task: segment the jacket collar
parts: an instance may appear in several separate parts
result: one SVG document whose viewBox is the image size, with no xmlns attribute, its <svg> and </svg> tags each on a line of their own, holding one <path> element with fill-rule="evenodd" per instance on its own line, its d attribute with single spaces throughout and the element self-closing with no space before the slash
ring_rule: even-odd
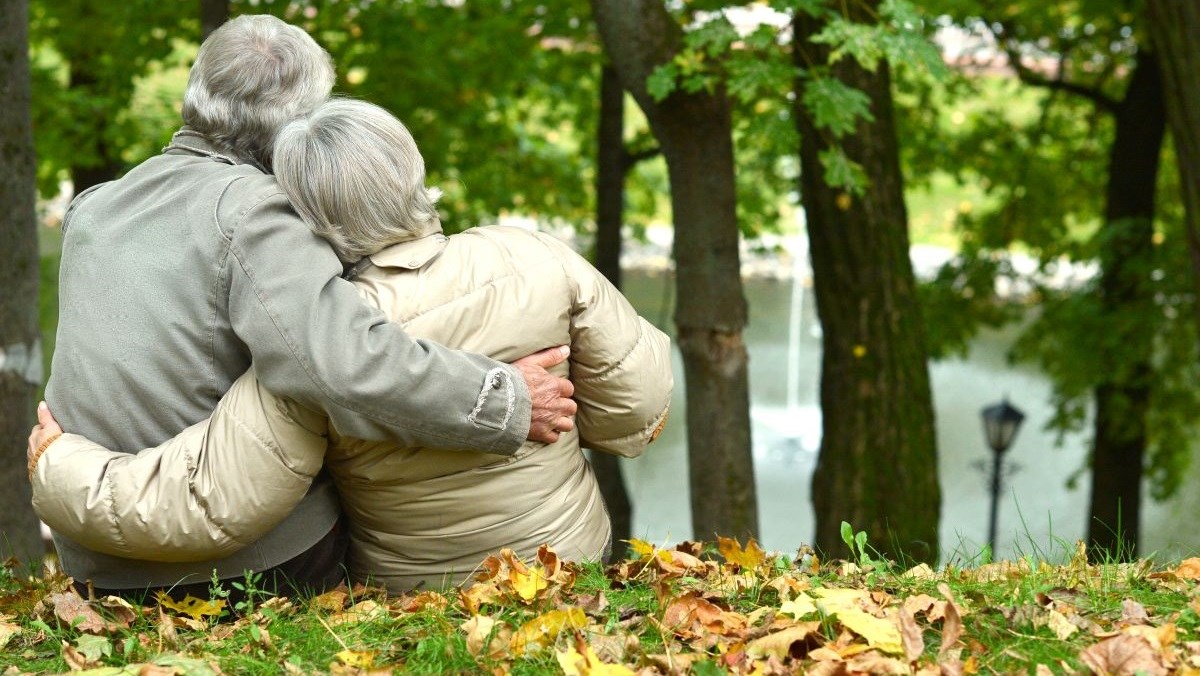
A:
<svg viewBox="0 0 1200 676">
<path fill-rule="evenodd" d="M 207 157 L 220 162 L 232 165 L 247 164 L 259 169 L 265 173 L 270 173 L 257 162 L 240 156 L 220 146 L 201 133 L 185 125 L 174 133 L 169 144 L 162 149 L 161 153 L 182 152 Z"/>
<path fill-rule="evenodd" d="M 438 256 L 447 247 L 448 237 L 438 228 L 424 234 L 416 234 L 411 238 L 391 245 L 369 256 L 370 261 L 376 266 L 381 267 L 412 269 L 419 269 Z"/>
</svg>

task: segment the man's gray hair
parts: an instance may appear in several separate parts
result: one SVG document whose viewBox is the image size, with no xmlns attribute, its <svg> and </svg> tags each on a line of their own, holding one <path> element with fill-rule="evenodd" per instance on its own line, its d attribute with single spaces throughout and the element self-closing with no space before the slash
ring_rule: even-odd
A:
<svg viewBox="0 0 1200 676">
<path fill-rule="evenodd" d="M 274 150 L 274 168 L 278 182 L 287 193 L 294 207 L 315 233 L 329 241 L 344 261 L 352 262 L 399 241 L 438 230 L 441 224 L 435 205 L 442 191 L 425 187 L 425 163 L 411 134 L 399 120 L 377 105 L 349 99 L 333 99 L 321 105 L 306 118 L 293 121 L 278 132 Z"/>
<path fill-rule="evenodd" d="M 269 168 L 274 134 L 288 121 L 305 115 L 329 97 L 335 78 L 331 56 L 303 30 L 270 15 L 248 15 L 235 18 L 214 31 L 204 42 L 191 69 L 182 107 L 184 123 L 241 159 L 251 159 Z"/>
</svg>

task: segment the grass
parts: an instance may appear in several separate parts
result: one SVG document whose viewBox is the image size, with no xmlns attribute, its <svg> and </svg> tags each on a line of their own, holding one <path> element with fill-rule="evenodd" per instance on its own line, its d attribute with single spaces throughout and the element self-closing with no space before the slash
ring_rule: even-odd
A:
<svg viewBox="0 0 1200 676">
<path fill-rule="evenodd" d="M 636 542 L 632 557 L 611 566 L 565 564 L 548 552 L 525 564 L 503 556 L 494 559 L 493 574 L 469 588 L 394 597 L 362 586 L 309 599 L 267 601 L 219 618 L 202 612 L 194 619 L 167 607 L 136 607 L 128 622 L 106 629 L 63 620 L 52 595 L 65 587 L 62 578 L 0 574 L 0 668 L 9 673 L 63 672 L 73 667 L 103 668 L 107 674 L 133 673 L 150 663 L 178 673 L 413 673 L 563 673 L 563 663 L 577 665 L 576 673 L 658 673 L 673 664 L 680 673 L 781 673 L 843 666 L 868 672 L 937 670 L 940 665 L 967 673 L 1033 673 L 1038 664 L 1059 672 L 1084 670 L 1117 642 L 1168 669 L 1184 674 L 1200 665 L 1200 559 L 1156 568 L 1148 562 L 1090 565 L 1082 548 L 1060 563 L 1026 559 L 965 567 L 899 569 L 890 563 L 863 556 L 854 561 L 820 561 L 806 551 L 792 558 L 725 540 L 717 547 L 686 543 L 671 551 Z M 900 610 L 907 607 L 919 645 L 888 642 L 904 624 Z M 605 664 L 571 662 L 590 651 Z M 817 602 L 808 612 L 794 609 L 804 598 Z"/>
</svg>

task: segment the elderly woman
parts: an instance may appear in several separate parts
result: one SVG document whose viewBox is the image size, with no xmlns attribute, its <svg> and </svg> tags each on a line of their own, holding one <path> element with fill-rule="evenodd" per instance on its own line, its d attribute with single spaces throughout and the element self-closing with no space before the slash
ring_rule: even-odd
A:
<svg viewBox="0 0 1200 676">
<path fill-rule="evenodd" d="M 280 131 L 273 150 L 276 177 L 305 221 L 338 250 L 361 294 L 412 335 L 508 361 L 551 346 L 569 345 L 569 362 L 550 370 L 570 375 L 579 408 L 575 428 L 551 445 L 529 442 L 513 456 L 412 448 L 342 437 L 320 415 L 264 391 L 251 370 L 234 384 L 210 418 L 169 441 L 133 456 L 112 452 L 70 433 L 46 443 L 57 431 L 49 415 L 31 438 L 30 465 L 36 511 L 52 527 L 103 553 L 158 560 L 209 558 L 235 551 L 286 515 L 324 463 L 333 476 L 352 526 L 348 564 L 352 576 L 384 584 L 394 592 L 464 580 L 486 554 L 508 546 L 529 557 L 545 542 L 567 559 L 596 560 L 611 547 L 608 515 L 581 447 L 628 457 L 639 455 L 665 423 L 672 387 L 668 338 L 640 317 L 616 289 L 571 249 L 547 235 L 506 227 L 483 227 L 446 237 L 434 205 L 440 192 L 424 187 L 424 163 L 407 128 L 380 107 L 357 101 L 333 100 Z M 507 380 L 499 378 L 479 398 L 514 399 Z"/>
</svg>

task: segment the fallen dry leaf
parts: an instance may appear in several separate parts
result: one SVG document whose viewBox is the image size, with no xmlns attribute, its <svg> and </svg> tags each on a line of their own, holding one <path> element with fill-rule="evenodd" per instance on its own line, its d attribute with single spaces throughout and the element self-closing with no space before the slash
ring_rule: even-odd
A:
<svg viewBox="0 0 1200 676">
<path fill-rule="evenodd" d="M 595 652 L 581 637 L 577 635 L 574 645 L 569 645 L 565 651 L 556 651 L 556 658 L 565 676 L 633 676 L 635 672 L 627 667 L 617 664 L 610 664 L 603 662 Z"/>
<path fill-rule="evenodd" d="M 1124 599 L 1122 602 L 1122 613 L 1119 622 L 1123 624 L 1131 625 L 1140 624 L 1149 624 L 1150 619 L 1143 605 L 1140 603 L 1131 599 Z"/>
<path fill-rule="evenodd" d="M 734 538 L 718 537 L 718 549 L 727 562 L 738 565 L 744 569 L 753 570 L 762 564 L 766 559 L 766 554 L 758 545 L 754 538 L 750 538 L 744 548 L 738 540 Z"/>
<path fill-rule="evenodd" d="M 766 586 L 775 589 L 779 594 L 781 599 L 789 599 L 806 590 L 811 586 L 806 578 L 800 579 L 788 574 L 784 574 L 773 578 L 766 583 Z"/>
<path fill-rule="evenodd" d="M 568 630 L 578 630 L 584 628 L 587 624 L 586 614 L 580 608 L 569 608 L 567 609 L 553 610 L 537 617 L 523 625 L 514 633 L 510 642 L 510 649 L 517 654 L 538 652 L 556 641 L 560 634 Z"/>
<path fill-rule="evenodd" d="M 909 662 L 914 662 L 924 653 L 925 647 L 922 630 L 911 613 L 903 607 L 897 613 L 904 655 Z"/>
<path fill-rule="evenodd" d="M 374 666 L 375 660 L 377 653 L 374 651 L 360 651 L 345 649 L 335 654 L 335 658 L 343 665 L 364 669 L 368 669 Z"/>
<path fill-rule="evenodd" d="M 697 638 L 707 634 L 714 634 L 720 636 L 737 636 L 743 634 L 749 623 L 748 619 L 742 614 L 725 610 L 705 599 L 700 597 L 693 591 L 669 601 L 663 613 L 662 624 L 666 629 L 685 639 Z"/>
<path fill-rule="evenodd" d="M 330 625 L 338 625 L 364 622 L 383 617 L 387 614 L 385 608 L 374 600 L 368 599 L 354 604 L 342 612 L 338 612 L 329 616 L 328 621 Z"/>
<path fill-rule="evenodd" d="M 343 589 L 337 589 L 312 597 L 309 603 L 309 608 L 323 610 L 332 613 L 341 611 L 346 607 L 349 596 L 348 592 Z"/>
<path fill-rule="evenodd" d="M 1066 640 L 1072 635 L 1078 631 L 1078 627 L 1072 623 L 1060 612 L 1056 610 L 1048 610 L 1046 618 L 1046 624 L 1057 637 L 1061 640 Z"/>
<path fill-rule="evenodd" d="M 910 568 L 903 573 L 902 577 L 916 579 L 930 579 L 936 577 L 936 574 L 930 566 L 926 563 L 921 563 Z"/>
<path fill-rule="evenodd" d="M 223 599 L 211 600 L 203 600 L 188 594 L 182 601 L 177 602 L 164 592 L 159 592 L 156 596 L 159 605 L 168 609 L 188 616 L 198 621 L 205 617 L 219 617 L 225 608 L 227 602 Z"/>
<path fill-rule="evenodd" d="M 875 651 L 868 651 L 853 657 L 846 661 L 846 670 L 851 673 L 899 675 L 903 674 L 908 675 L 912 670 L 907 662 L 882 655 Z"/>
<path fill-rule="evenodd" d="M 476 615 L 462 623 L 460 627 L 467 635 L 466 639 L 468 651 L 474 656 L 478 657 L 499 658 L 506 654 L 512 637 L 512 630 L 503 622 L 499 622 L 490 616 Z"/>
<path fill-rule="evenodd" d="M 79 671 L 99 666 L 99 661 L 90 659 L 72 645 L 66 641 L 61 641 L 62 657 L 72 671 Z"/>
<path fill-rule="evenodd" d="M 901 634 L 897 624 L 888 619 L 878 618 L 864 611 L 850 608 L 840 608 L 835 611 L 837 619 L 842 625 L 856 634 L 867 640 L 868 645 L 881 651 L 893 654 L 904 654 L 904 649 Z"/>
<path fill-rule="evenodd" d="M 799 642 L 808 642 L 811 637 L 819 637 L 820 621 L 812 621 L 797 624 L 786 628 L 781 631 L 770 634 L 754 640 L 746 645 L 746 654 L 756 659 L 771 656 L 782 658 L 787 657 L 791 652 L 793 645 Z"/>
<path fill-rule="evenodd" d="M 1200 580 L 1200 558 L 1196 557 L 1192 557 L 1182 561 L 1174 572 L 1175 576 L 1181 579 Z"/>
<path fill-rule="evenodd" d="M 425 610 L 441 611 L 448 607 L 450 603 L 449 599 L 440 593 L 432 591 L 425 591 L 413 597 L 400 597 L 402 598 L 392 605 L 407 613 L 413 613 Z"/>
<path fill-rule="evenodd" d="M 21 627 L 19 625 L 7 622 L 0 622 L 0 649 L 4 648 L 14 636 L 18 635 L 21 631 Z"/>
<path fill-rule="evenodd" d="M 817 607 L 814 601 L 808 594 L 801 592 L 793 599 L 789 601 L 785 601 L 780 607 L 779 611 L 790 615 L 797 620 L 808 614 L 817 612 Z"/>
<path fill-rule="evenodd" d="M 939 661 L 944 658 L 958 641 L 963 633 L 963 627 L 959 610 L 949 586 L 945 583 L 939 583 L 938 588 L 939 592 L 945 597 L 946 601 L 944 612 L 941 642 L 938 655 Z"/>
<path fill-rule="evenodd" d="M 96 634 L 109 633 L 128 627 L 133 618 L 115 618 L 111 621 L 106 619 L 99 614 L 92 604 L 82 598 L 72 589 L 64 593 L 58 593 L 49 595 L 46 600 L 51 604 L 54 614 L 58 619 L 82 632 Z"/>
<path fill-rule="evenodd" d="M 1091 646 L 1080 653 L 1080 660 L 1097 674 L 1111 674 L 1118 676 L 1141 674 L 1148 676 L 1160 676 L 1170 672 L 1163 663 L 1159 653 L 1144 637 L 1132 634 L 1120 634 Z"/>
</svg>

